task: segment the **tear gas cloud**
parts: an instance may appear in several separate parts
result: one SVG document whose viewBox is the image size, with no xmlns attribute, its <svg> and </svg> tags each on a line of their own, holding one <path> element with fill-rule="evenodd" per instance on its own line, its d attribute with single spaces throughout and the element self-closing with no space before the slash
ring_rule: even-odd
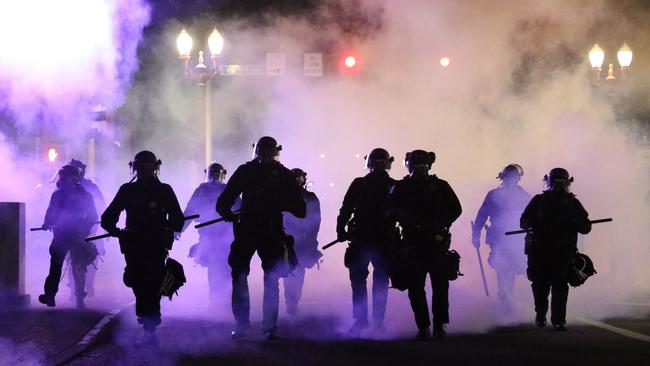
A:
<svg viewBox="0 0 650 366">
<path fill-rule="evenodd" d="M 411 0 L 407 2 L 381 1 L 326 2 L 306 16 L 265 16 L 219 22 L 218 26 L 226 41 L 222 59 L 223 64 L 263 64 L 266 52 L 286 52 L 288 63 L 287 74 L 281 77 L 219 77 L 211 97 L 216 160 L 231 172 L 250 157 L 250 144 L 260 136 L 272 135 L 284 146 L 280 159 L 288 168 L 304 168 L 322 205 L 321 244 L 335 238 L 335 219 L 345 191 L 353 178 L 364 174 L 363 157 L 372 147 L 383 146 L 397 158 L 390 175 L 397 179 L 407 173 L 399 163 L 406 152 L 417 148 L 436 152 L 438 158 L 431 172 L 450 182 L 462 202 L 464 213 L 452 228 L 452 246 L 460 252 L 463 276 L 450 286 L 451 331 L 482 331 L 495 324 L 532 320 L 532 298 L 526 277 L 518 277 L 516 315 L 500 316 L 496 304 L 485 299 L 468 228 L 487 191 L 499 184 L 495 174 L 509 163 L 519 163 L 526 171 L 521 183 L 531 195 L 542 191 L 542 178 L 552 167 L 563 166 L 576 178 L 572 188 L 593 218 L 614 217 L 614 223 L 595 226 L 591 234 L 581 239 L 581 247 L 593 260 L 599 273 L 584 286 L 572 291 L 568 309 L 575 314 L 602 317 L 621 314 L 621 309 L 606 305 L 646 297 L 650 274 L 646 267 L 650 250 L 648 246 L 647 165 L 624 126 L 635 126 L 634 119 L 621 124 L 611 99 L 592 86 L 585 53 L 595 41 L 590 33 L 604 23 L 604 14 L 626 17 L 608 2 L 430 1 Z M 181 24 L 175 20 L 165 23 L 140 68 L 137 80 L 127 83 L 137 63 L 134 50 L 148 16 L 145 4 L 138 3 L 137 12 L 127 11 L 129 2 L 95 1 L 105 9 L 92 24 L 106 24 L 95 46 L 111 48 L 108 54 L 87 49 L 86 59 L 60 57 L 63 66 L 79 60 L 94 79 L 75 80 L 80 73 L 42 71 L 39 84 L 22 77 L 15 58 L 8 65 L 7 106 L 21 126 L 30 126 L 39 119 L 78 115 L 81 102 L 100 100 L 115 108 L 124 124 L 124 150 L 110 165 L 98 166 L 97 176 L 108 198 L 117 190 L 118 183 L 129 179 L 125 164 L 135 151 L 151 149 L 163 160 L 161 179 L 173 185 L 183 207 L 200 179 L 202 169 L 192 157 L 200 130 L 196 90 L 179 79 L 180 64 L 173 49 Z M 303 298 L 304 314 L 339 316 L 344 327 L 351 318 L 351 297 L 342 244 L 326 251 L 320 270 L 308 270 Z M 163 314 L 190 316 L 213 313 L 230 322 L 228 307 L 209 309 L 205 268 L 195 267 L 184 257 L 197 235 L 189 229 L 170 254 L 185 264 L 189 282 L 173 302 L 164 304 Z M 335 51 L 353 47 L 363 61 L 359 75 L 332 75 L 311 80 L 300 73 L 302 52 L 318 52 L 320 46 Z M 47 270 L 46 236 L 31 236 L 29 243 L 29 292 L 39 293 Z M 386 317 L 389 329 L 409 332 L 415 328 L 406 294 L 391 290 Z M 128 298 L 128 291 L 120 286 L 122 263 L 118 250 L 112 246 L 98 274 L 97 289 L 111 282 L 110 293 Z M 252 318 L 260 317 L 262 288 L 259 262 L 253 261 L 251 274 Z M 644 42 L 640 31 L 620 20 L 619 32 L 629 31 L 627 41 Z M 183 24 L 187 29 L 211 29 L 213 20 L 201 17 Z M 43 203 L 31 205 L 29 220 L 38 226 L 44 211 Z M 85 138 L 73 119 L 63 118 L 64 123 L 79 141 Z M 60 85 L 62 103 L 50 98 L 49 85 Z M 22 184 L 14 173 L 6 192 L 16 192 Z M 492 293 L 497 292 L 494 271 L 486 266 Z M 649 77 L 633 63 L 634 77 L 644 81 Z M 444 68 L 438 63 L 442 56 L 450 57 L 450 64 Z M 4 141 L 3 158 L 13 151 Z M 229 289 L 224 289 L 224 303 L 229 300 Z M 15 166 L 4 164 L 2 169 L 13 171 Z M 19 162 L 30 158 L 13 155 Z M 34 195 L 23 199 L 36 202 Z M 31 177 L 21 166 L 20 173 Z"/>
</svg>

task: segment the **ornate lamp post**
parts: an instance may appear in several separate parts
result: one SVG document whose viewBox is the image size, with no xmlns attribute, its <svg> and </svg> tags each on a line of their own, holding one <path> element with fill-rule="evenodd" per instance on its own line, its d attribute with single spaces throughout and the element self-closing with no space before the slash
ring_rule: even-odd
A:
<svg viewBox="0 0 650 366">
<path fill-rule="evenodd" d="M 210 67 L 206 66 L 204 62 L 204 53 L 202 50 L 198 52 L 198 58 L 196 66 L 192 69 L 190 66 L 191 54 L 193 42 L 191 37 L 184 27 L 177 38 L 177 46 L 179 53 L 179 57 L 183 62 L 184 74 L 189 77 L 195 76 L 197 80 L 197 85 L 200 89 L 199 105 L 203 115 L 203 140 L 204 166 L 207 167 L 212 161 L 212 140 L 210 94 L 210 83 L 219 73 L 219 58 L 223 49 L 224 43 L 224 39 L 216 27 L 215 27 L 208 39 L 208 44 L 212 62 Z"/>
<path fill-rule="evenodd" d="M 588 55 L 588 58 L 594 72 L 596 83 L 600 82 L 602 68 L 605 58 L 605 53 L 601 47 L 597 44 L 595 44 L 590 51 Z M 623 44 L 617 53 L 617 59 L 620 67 L 620 71 L 619 73 L 621 81 L 625 81 L 633 58 L 633 53 L 627 43 L 623 43 Z M 607 76 L 605 79 L 608 83 L 613 84 L 617 80 L 613 63 L 608 63 L 608 69 Z"/>
</svg>

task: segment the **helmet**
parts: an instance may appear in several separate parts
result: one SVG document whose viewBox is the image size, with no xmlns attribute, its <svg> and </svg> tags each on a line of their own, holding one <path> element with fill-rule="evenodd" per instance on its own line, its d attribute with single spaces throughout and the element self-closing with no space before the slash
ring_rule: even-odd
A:
<svg viewBox="0 0 650 366">
<path fill-rule="evenodd" d="M 418 167 L 426 167 L 426 171 L 430 170 L 431 166 L 435 162 L 436 156 L 434 152 L 427 152 L 423 150 L 414 150 L 405 154 L 404 164 L 409 172 L 412 173 Z"/>
<path fill-rule="evenodd" d="M 394 159 L 388 152 L 388 151 L 382 148 L 374 148 L 369 154 L 364 157 L 366 161 L 366 168 L 372 171 L 376 169 L 389 170 L 391 169 L 391 166 Z"/>
<path fill-rule="evenodd" d="M 75 166 L 68 164 L 63 166 L 63 167 L 59 169 L 58 174 L 60 178 L 65 177 L 70 177 L 79 179 L 80 177 L 80 169 Z"/>
<path fill-rule="evenodd" d="M 304 187 L 306 183 L 306 179 L 307 173 L 301 169 L 297 168 L 291 169 L 294 174 L 295 174 L 296 180 L 298 183 L 300 187 Z"/>
<path fill-rule="evenodd" d="M 147 171 L 153 172 L 157 171 L 162 163 L 151 151 L 144 150 L 136 154 L 132 162 L 129 163 L 132 170 L 136 172 Z"/>
<path fill-rule="evenodd" d="M 573 177 L 570 177 L 569 173 L 566 169 L 557 167 L 559 168 L 553 168 L 548 174 L 544 176 L 544 180 L 546 183 L 548 188 L 552 190 L 566 190 L 570 185 L 573 181 Z"/>
<path fill-rule="evenodd" d="M 567 278 L 568 282 L 571 286 L 576 287 L 582 285 L 588 278 L 597 273 L 591 260 L 587 255 L 577 252 L 567 273 Z"/>
<path fill-rule="evenodd" d="M 224 180 L 227 173 L 226 169 L 220 164 L 216 163 L 211 163 L 206 170 L 203 171 L 206 173 L 206 179 L 207 181 L 216 180 L 220 182 Z"/>
<path fill-rule="evenodd" d="M 503 180 L 510 177 L 515 177 L 518 179 L 525 175 L 522 167 L 520 165 L 516 164 L 509 164 L 500 172 L 498 173 L 497 178 L 501 180 Z"/>
<path fill-rule="evenodd" d="M 82 162 L 78 160 L 73 159 L 72 158 L 68 164 L 76 167 L 80 170 L 80 176 L 82 179 L 85 175 L 86 169 L 86 165 Z"/>
<path fill-rule="evenodd" d="M 71 182 L 66 184 L 70 184 L 75 185 L 79 183 L 81 178 L 81 174 L 79 168 L 69 164 L 67 164 L 60 168 L 57 174 L 58 178 L 57 183 L 57 187 L 61 187 L 62 182 Z"/>
<path fill-rule="evenodd" d="M 263 161 L 269 161 L 274 159 L 278 156 L 280 151 L 282 150 L 282 146 L 277 144 L 277 141 L 272 137 L 268 136 L 264 136 L 259 139 L 253 146 L 254 150 L 254 158 Z"/>
</svg>

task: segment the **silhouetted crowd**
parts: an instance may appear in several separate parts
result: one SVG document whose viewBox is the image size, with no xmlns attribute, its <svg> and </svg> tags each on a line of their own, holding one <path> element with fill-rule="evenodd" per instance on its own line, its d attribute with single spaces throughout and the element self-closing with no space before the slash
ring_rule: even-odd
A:
<svg viewBox="0 0 650 366">
<path fill-rule="evenodd" d="M 258 254 L 264 274 L 263 313 L 262 328 L 267 340 L 278 338 L 279 283 L 283 281 L 287 313 L 291 316 L 298 314 L 306 270 L 319 265 L 321 255 L 317 241 L 321 220 L 319 197 L 308 190 L 307 173 L 301 169 L 288 169 L 279 162 L 281 147 L 273 137 L 264 136 L 254 146 L 254 158 L 238 167 L 226 183 L 226 169 L 216 162 L 206 168 L 206 181 L 198 186 L 183 211 L 171 186 L 160 181 L 157 174 L 162 163 L 151 151 L 138 152 L 130 165 L 135 178 L 121 186 L 108 207 L 96 185 L 85 177 L 85 165 L 74 159 L 58 171 L 57 189 L 52 195 L 42 228 L 53 231 L 50 269 L 39 302 L 54 307 L 65 257 L 69 254 L 71 264 L 71 284 L 78 309 L 85 307 L 84 299 L 93 292 L 93 280 L 98 258 L 104 251 L 101 239 L 85 238 L 95 234 L 99 223 L 109 236 L 118 238 L 126 264 L 122 282 L 135 293 L 137 320 L 145 328 L 139 343 L 157 345 L 156 328 L 161 322 L 160 301 L 163 296 L 171 297 L 186 281 L 181 264 L 168 257 L 173 243 L 194 219 L 198 221 L 199 241 L 190 248 L 189 255 L 198 264 L 207 268 L 210 299 L 218 303 L 220 293 L 232 286 L 231 307 L 235 322 L 232 338 L 246 337 L 251 328 L 248 278 L 252 256 Z M 449 316 L 449 282 L 460 277 L 460 256 L 452 247 L 450 228 L 462 213 L 461 202 L 448 182 L 430 173 L 437 154 L 421 150 L 407 152 L 403 161 L 409 173 L 399 181 L 388 176 L 394 159 L 385 149 L 375 148 L 365 157 L 368 174 L 353 179 L 344 197 L 336 222 L 336 242 L 348 242 L 343 261 L 349 272 L 354 322 L 348 331 L 352 337 L 367 331 L 383 334 L 389 286 L 408 293 L 419 340 L 445 337 Z M 535 325 L 546 327 L 550 293 L 551 322 L 555 330 L 565 330 L 569 284 L 578 285 L 595 272 L 592 263 L 577 250 L 577 233 L 586 234 L 592 229 L 587 212 L 569 188 L 573 179 L 564 168 L 554 168 L 544 177 L 548 189 L 532 197 L 518 184 L 524 172 L 521 166 L 510 163 L 497 175 L 502 185 L 488 192 L 472 224 L 472 244 L 479 251 L 482 231 L 486 229 L 485 242 L 490 248 L 488 262 L 497 272 L 499 306 L 506 314 L 512 311 L 516 276 L 527 273 L 534 294 Z M 372 268 L 372 325 L 369 320 L 367 279 Z M 126 211 L 126 224 L 123 229 L 116 226 L 122 211 Z M 428 276 L 431 287 L 431 313 L 425 289 Z M 520 227 L 525 239 L 506 230 Z M 217 213 L 222 218 L 209 222 Z"/>
</svg>

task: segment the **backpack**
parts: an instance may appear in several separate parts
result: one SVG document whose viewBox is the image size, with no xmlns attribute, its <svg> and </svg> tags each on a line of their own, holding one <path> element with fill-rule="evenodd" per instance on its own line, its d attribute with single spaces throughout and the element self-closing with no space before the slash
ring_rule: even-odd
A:
<svg viewBox="0 0 650 366">
<path fill-rule="evenodd" d="M 165 274 L 159 293 L 163 296 L 167 296 L 171 300 L 174 294 L 178 295 L 177 290 L 186 282 L 186 278 L 184 274 L 183 266 L 177 261 L 171 258 L 167 258 L 165 266 Z"/>
<path fill-rule="evenodd" d="M 597 273 L 595 269 L 592 261 L 587 255 L 578 252 L 574 257 L 570 266 L 567 272 L 567 280 L 569 284 L 573 287 L 577 287 L 581 285 L 590 277 Z"/>
</svg>

